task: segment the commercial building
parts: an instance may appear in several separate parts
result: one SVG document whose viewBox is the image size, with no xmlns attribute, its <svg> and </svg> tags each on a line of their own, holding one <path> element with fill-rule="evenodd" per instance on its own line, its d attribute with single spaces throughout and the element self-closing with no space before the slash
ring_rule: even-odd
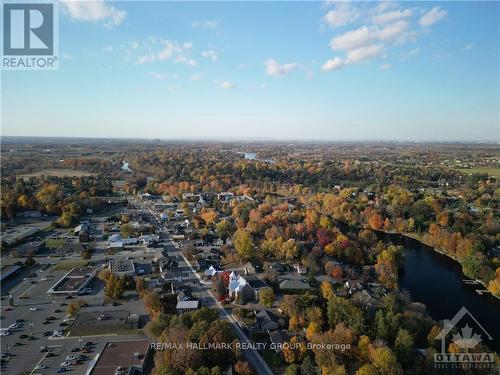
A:
<svg viewBox="0 0 500 375">
<path fill-rule="evenodd" d="M 91 335 L 102 334 L 110 334 L 127 330 L 138 329 L 140 324 L 140 316 L 137 314 L 132 314 L 126 310 L 110 310 L 108 311 L 96 311 L 79 313 L 73 323 L 69 328 L 70 335 L 73 336 Z"/>
<path fill-rule="evenodd" d="M 105 375 L 114 374 L 119 375 L 138 374 L 147 374 L 151 361 L 150 341 L 146 340 L 134 340 L 132 341 L 119 341 L 107 342 L 102 351 L 97 356 L 93 363 L 92 362 L 87 373 L 93 375 Z"/>
<path fill-rule="evenodd" d="M 79 268 L 81 269 L 74 268 L 72 269 L 53 285 L 47 292 L 48 294 L 57 295 L 77 295 L 82 293 L 88 286 L 96 275 L 96 269 L 89 267 L 87 268 Z"/>
<path fill-rule="evenodd" d="M 109 268 L 112 273 L 116 275 L 121 277 L 126 276 L 134 276 L 136 271 L 135 268 L 134 264 L 132 260 L 124 259 L 117 259 L 113 260 L 110 260 L 109 264 Z"/>
</svg>

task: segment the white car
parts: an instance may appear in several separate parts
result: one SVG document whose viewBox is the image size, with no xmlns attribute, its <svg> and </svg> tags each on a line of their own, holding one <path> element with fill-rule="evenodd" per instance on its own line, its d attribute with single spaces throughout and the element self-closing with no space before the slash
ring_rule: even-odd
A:
<svg viewBox="0 0 500 375">
<path fill-rule="evenodd" d="M 54 331 L 52 335 L 52 337 L 61 337 L 63 336 L 62 332 L 58 331 Z"/>
<path fill-rule="evenodd" d="M 34 370 L 36 371 L 38 370 L 47 369 L 48 367 L 48 366 L 41 364 L 39 365 L 37 365 Z"/>
<path fill-rule="evenodd" d="M 34 306 L 29 309 L 31 311 L 38 311 L 38 307 Z"/>
<path fill-rule="evenodd" d="M 67 367 L 71 366 L 71 363 L 67 361 L 66 361 L 62 363 L 61 362 L 60 367 Z"/>
<path fill-rule="evenodd" d="M 66 361 L 73 361 L 77 359 L 78 357 L 78 355 L 71 355 L 66 357 Z"/>
<path fill-rule="evenodd" d="M 9 325 L 9 329 L 15 329 L 19 328 L 19 324 L 17 323 L 11 323 L 13 324 Z"/>
<path fill-rule="evenodd" d="M 0 332 L 0 336 L 8 336 L 10 335 L 10 331 L 7 329 L 2 329 Z"/>
</svg>

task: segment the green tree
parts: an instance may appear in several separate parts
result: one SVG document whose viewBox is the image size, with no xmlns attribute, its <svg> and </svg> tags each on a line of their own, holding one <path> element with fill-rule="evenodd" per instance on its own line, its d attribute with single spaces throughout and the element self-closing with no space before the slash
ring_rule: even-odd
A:
<svg viewBox="0 0 500 375">
<path fill-rule="evenodd" d="M 351 303 L 350 301 L 340 297 L 333 296 L 328 300 L 327 309 L 327 316 L 330 327 L 336 327 L 338 323 L 343 323 L 358 332 L 361 332 L 364 324 L 364 317 L 362 311 Z"/>
<path fill-rule="evenodd" d="M 414 349 L 414 342 L 412 337 L 409 332 L 405 329 L 400 329 L 396 337 L 394 348 L 395 352 L 400 360 L 403 364 L 407 364 L 410 360 Z"/>
<path fill-rule="evenodd" d="M 272 307 L 273 304 L 275 300 L 275 296 L 274 292 L 272 288 L 266 288 L 259 291 L 259 303 L 267 307 Z"/>
<path fill-rule="evenodd" d="M 244 229 L 238 229 L 233 237 L 233 243 L 237 252 L 240 257 L 245 259 L 249 259 L 253 256 L 254 250 L 254 245 L 250 234 Z"/>
</svg>

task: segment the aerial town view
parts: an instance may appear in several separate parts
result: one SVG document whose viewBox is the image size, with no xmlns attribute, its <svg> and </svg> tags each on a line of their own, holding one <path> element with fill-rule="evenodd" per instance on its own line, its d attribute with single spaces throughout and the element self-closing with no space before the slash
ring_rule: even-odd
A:
<svg viewBox="0 0 500 375">
<path fill-rule="evenodd" d="M 1 248 L 0 374 L 16 375 L 69 373 L 75 375 L 483 375 L 500 373 L 500 39 L 500 2 L 496 2 L 198 1 L 6 1 L 2 1 L 1 142 Z"/>
</svg>

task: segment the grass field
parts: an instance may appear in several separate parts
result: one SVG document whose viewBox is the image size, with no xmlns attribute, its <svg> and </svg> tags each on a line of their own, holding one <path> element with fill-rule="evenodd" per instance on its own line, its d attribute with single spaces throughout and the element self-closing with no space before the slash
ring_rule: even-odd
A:
<svg viewBox="0 0 500 375">
<path fill-rule="evenodd" d="M 481 174 L 485 173 L 496 178 L 500 178 L 500 168 L 488 167 L 473 167 L 468 169 L 456 168 L 463 173 L 471 174 L 476 173 L 481 173 Z"/>
<path fill-rule="evenodd" d="M 25 179 L 32 177 L 48 176 L 61 177 L 77 177 L 90 176 L 94 174 L 89 172 L 69 169 L 45 169 L 41 171 L 28 174 L 19 175 L 18 177 Z"/>
<path fill-rule="evenodd" d="M 51 249 L 57 249 L 62 246 L 65 242 L 63 239 L 48 239 L 46 242 L 46 247 L 50 248 Z"/>
<path fill-rule="evenodd" d="M 73 268 L 78 268 L 86 266 L 89 262 L 85 260 L 77 260 L 73 261 L 69 261 L 61 262 L 55 265 L 52 269 L 52 271 L 69 270 Z"/>
</svg>

